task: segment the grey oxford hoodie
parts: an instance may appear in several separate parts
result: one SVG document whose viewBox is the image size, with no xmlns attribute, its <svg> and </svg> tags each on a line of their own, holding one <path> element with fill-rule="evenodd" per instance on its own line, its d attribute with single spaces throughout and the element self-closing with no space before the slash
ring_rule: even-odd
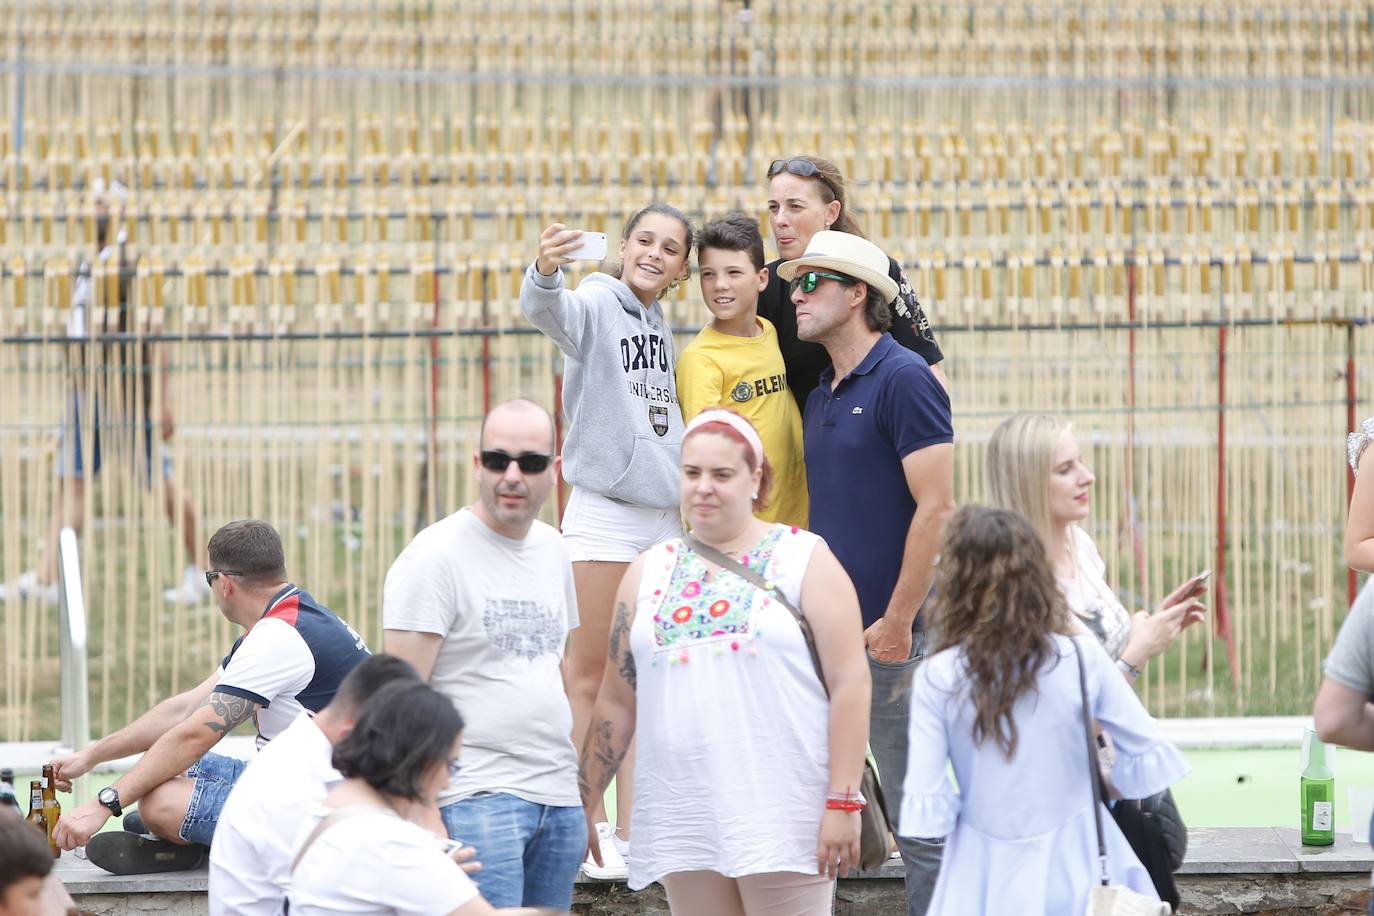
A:
<svg viewBox="0 0 1374 916">
<path fill-rule="evenodd" d="M 526 271 L 519 296 L 523 314 L 558 346 L 564 355 L 563 408 L 570 423 L 562 452 L 564 477 L 574 485 L 631 505 L 663 509 L 677 508 L 680 453 L 684 426 L 675 386 L 675 357 L 671 330 L 658 302 L 645 307 L 622 281 L 598 271 L 585 277 L 575 290 L 566 289 L 562 270 L 546 278 L 531 264 Z"/>
</svg>

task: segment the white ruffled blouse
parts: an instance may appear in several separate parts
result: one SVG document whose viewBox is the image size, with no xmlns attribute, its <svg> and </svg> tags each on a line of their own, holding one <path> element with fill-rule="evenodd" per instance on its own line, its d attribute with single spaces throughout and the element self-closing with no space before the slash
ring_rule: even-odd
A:
<svg viewBox="0 0 1374 916">
<path fill-rule="evenodd" d="M 1013 709 L 1018 742 L 1012 759 L 1005 758 L 994 739 L 978 744 L 972 740 L 973 710 L 962 651 L 956 647 L 931 656 L 918 668 L 913 680 L 909 760 L 898 826 L 899 834 L 913 837 L 946 836 L 945 854 L 929 912 L 967 915 L 1007 913 L 1008 901 L 1016 901 L 1015 912 L 1029 916 L 1085 912 L 1090 888 L 1098 879 L 1097 845 L 1075 647 L 1083 653 L 1090 712 L 1116 744 L 1112 783 L 1125 798 L 1141 798 L 1162 791 L 1190 770 L 1177 749 L 1163 739 L 1158 728 L 1096 638 L 1054 636 L 1060 655 L 1039 676 L 1037 690 L 1022 697 Z M 1151 879 L 1105 809 L 1102 820 L 1110 881 L 1155 897 Z M 947 775 L 947 764 L 952 762 L 957 791 Z"/>
</svg>

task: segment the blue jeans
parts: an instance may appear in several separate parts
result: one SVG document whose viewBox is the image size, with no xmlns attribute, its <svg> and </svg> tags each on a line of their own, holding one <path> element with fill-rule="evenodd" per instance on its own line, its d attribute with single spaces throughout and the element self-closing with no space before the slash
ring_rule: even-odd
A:
<svg viewBox="0 0 1374 916">
<path fill-rule="evenodd" d="M 247 761 L 211 752 L 207 752 L 187 771 L 187 775 L 195 780 L 191 798 L 179 832 L 180 837 L 189 842 L 209 845 L 211 841 L 221 811 L 236 781 L 247 766 Z"/>
<path fill-rule="evenodd" d="M 868 658 L 872 684 L 872 701 L 870 715 L 870 744 L 890 817 L 895 821 L 901 809 L 908 758 L 911 677 L 925 651 L 925 630 L 914 632 L 911 656 L 907 662 L 892 664 Z M 904 878 L 908 904 L 907 916 L 925 916 L 933 893 L 943 852 L 943 838 L 918 839 L 898 836 L 897 842 L 905 868 Z"/>
<path fill-rule="evenodd" d="M 587 828 L 582 806 L 549 806 L 530 802 L 507 793 L 480 793 L 442 807 L 440 812 L 450 838 L 474 847 L 482 869 L 473 876 L 484 898 L 494 907 L 547 907 L 562 911 L 571 910 L 573 885 L 587 846 Z"/>
</svg>

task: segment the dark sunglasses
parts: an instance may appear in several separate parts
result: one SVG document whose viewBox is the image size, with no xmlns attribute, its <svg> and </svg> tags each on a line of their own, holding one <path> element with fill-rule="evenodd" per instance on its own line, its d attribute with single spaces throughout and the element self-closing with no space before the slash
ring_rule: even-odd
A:
<svg viewBox="0 0 1374 916">
<path fill-rule="evenodd" d="M 535 474 L 546 471 L 554 456 L 540 453 L 528 452 L 513 456 L 501 450 L 483 450 L 480 454 L 480 462 L 485 469 L 495 472 L 505 472 L 512 461 L 516 462 L 521 472 L 525 474 Z"/>
<path fill-rule="evenodd" d="M 772 178 L 784 170 L 799 177 L 815 177 L 819 176 L 819 170 L 813 162 L 805 159 L 780 159 L 772 161 L 767 172 L 767 177 Z"/>
<path fill-rule="evenodd" d="M 233 576 L 242 576 L 242 572 L 227 570 L 207 570 L 204 574 L 207 586 L 213 587 L 213 583 L 216 578 L 222 575 Z"/>
<path fill-rule="evenodd" d="M 830 279 L 847 286 L 854 285 L 857 281 L 849 277 L 833 273 L 814 271 L 809 271 L 793 278 L 789 287 L 789 295 L 796 292 L 800 288 L 803 293 L 811 293 L 816 289 L 821 279 Z"/>
</svg>

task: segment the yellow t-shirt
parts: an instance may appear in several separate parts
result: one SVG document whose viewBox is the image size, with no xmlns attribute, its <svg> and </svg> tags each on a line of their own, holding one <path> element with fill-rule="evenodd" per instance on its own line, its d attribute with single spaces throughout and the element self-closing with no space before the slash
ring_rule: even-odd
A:
<svg viewBox="0 0 1374 916">
<path fill-rule="evenodd" d="M 775 329 L 769 320 L 758 318 L 763 334 L 747 338 L 724 334 L 706 326 L 681 354 L 676 366 L 677 393 L 686 423 L 707 407 L 728 407 L 751 421 L 757 430 L 774 473 L 774 485 L 768 504 L 756 514 L 762 520 L 807 527 L 809 501 L 803 455 L 803 431 L 800 411 L 787 385 L 786 372 Z"/>
</svg>

